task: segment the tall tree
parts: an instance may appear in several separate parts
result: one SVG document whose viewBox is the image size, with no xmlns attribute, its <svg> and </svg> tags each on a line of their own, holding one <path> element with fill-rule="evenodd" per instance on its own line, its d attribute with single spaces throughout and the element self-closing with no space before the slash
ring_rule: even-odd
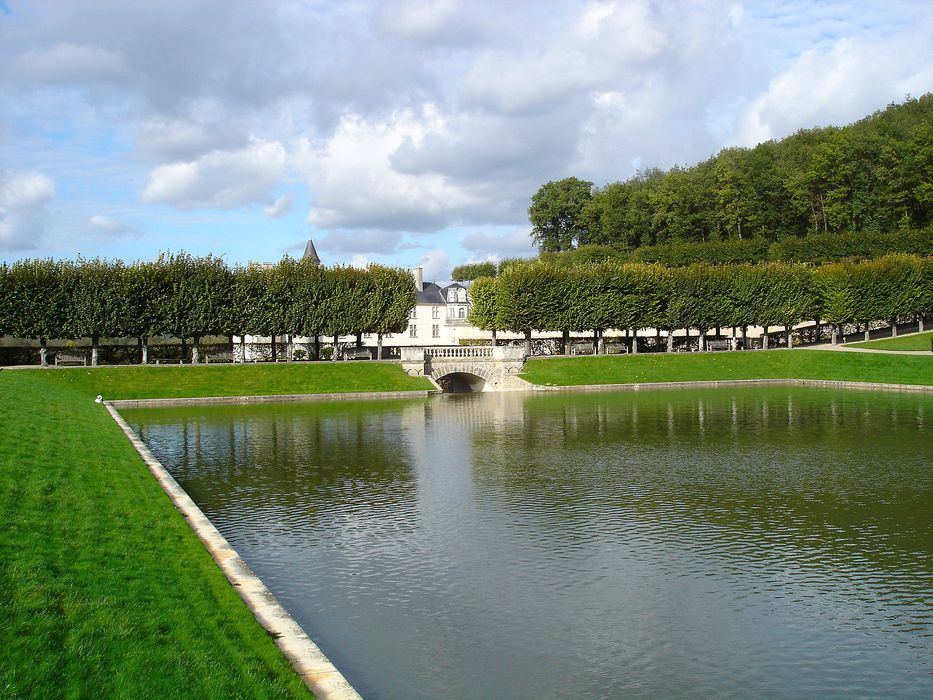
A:
<svg viewBox="0 0 933 700">
<path fill-rule="evenodd" d="M 542 186 L 533 196 L 531 206 L 528 211 L 532 229 L 532 238 L 542 251 L 558 251 L 571 249 L 582 243 L 589 243 L 588 233 L 582 224 L 581 214 L 591 197 L 592 183 L 571 177 L 556 181 L 551 181 Z"/>
</svg>

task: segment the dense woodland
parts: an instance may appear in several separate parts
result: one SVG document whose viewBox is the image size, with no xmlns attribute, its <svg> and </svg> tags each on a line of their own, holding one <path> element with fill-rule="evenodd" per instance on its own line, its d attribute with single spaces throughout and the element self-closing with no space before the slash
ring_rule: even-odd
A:
<svg viewBox="0 0 933 700">
<path fill-rule="evenodd" d="M 802 130 L 782 140 L 765 142 L 753 148 L 727 148 L 708 160 L 691 167 L 644 171 L 625 181 L 594 188 L 591 183 L 573 177 L 545 184 L 533 197 L 529 213 L 534 239 L 542 252 L 558 252 L 591 245 L 602 245 L 629 251 L 657 245 L 757 239 L 772 242 L 814 234 L 861 234 L 923 228 L 933 223 L 933 93 L 890 106 L 848 126 Z"/>
<path fill-rule="evenodd" d="M 150 337 L 167 336 L 192 340 L 192 361 L 198 363 L 200 339 L 209 335 L 293 335 L 311 337 L 376 333 L 380 352 L 383 335 L 405 330 L 416 296 L 409 271 L 372 264 L 366 270 L 347 267 L 323 268 L 312 262 L 286 258 L 273 267 L 249 266 L 231 269 L 216 257 L 199 258 L 183 254 L 161 256 L 157 261 L 125 265 L 119 261 L 92 260 L 64 261 L 35 259 L 0 265 L 0 334 L 41 341 L 41 363 L 46 365 L 48 339 L 91 338 L 93 364 L 97 363 L 100 338 L 138 337 L 142 363 L 147 361 Z"/>
</svg>

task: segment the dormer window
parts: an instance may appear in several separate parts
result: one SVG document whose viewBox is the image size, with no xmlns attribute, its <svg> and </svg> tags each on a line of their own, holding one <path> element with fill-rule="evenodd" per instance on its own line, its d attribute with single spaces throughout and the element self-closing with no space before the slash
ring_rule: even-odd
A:
<svg viewBox="0 0 933 700">
<path fill-rule="evenodd" d="M 448 302 L 455 302 L 457 299 L 457 293 L 455 289 L 452 289 L 448 290 L 447 298 Z"/>
<path fill-rule="evenodd" d="M 466 290 L 462 288 L 460 289 L 459 289 L 457 293 L 458 301 L 465 303 L 467 301 Z"/>
</svg>

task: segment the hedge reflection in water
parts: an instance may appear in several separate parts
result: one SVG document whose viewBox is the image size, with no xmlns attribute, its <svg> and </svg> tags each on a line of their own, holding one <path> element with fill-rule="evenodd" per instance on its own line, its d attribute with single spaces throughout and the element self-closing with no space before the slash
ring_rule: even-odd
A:
<svg viewBox="0 0 933 700">
<path fill-rule="evenodd" d="M 820 696 L 878 695 L 912 697 L 933 691 L 933 612 L 933 518 L 929 396 L 789 388 L 615 394 L 446 396 L 424 401 L 126 410 L 127 418 L 205 512 L 366 697 L 548 697 L 749 695 Z"/>
</svg>

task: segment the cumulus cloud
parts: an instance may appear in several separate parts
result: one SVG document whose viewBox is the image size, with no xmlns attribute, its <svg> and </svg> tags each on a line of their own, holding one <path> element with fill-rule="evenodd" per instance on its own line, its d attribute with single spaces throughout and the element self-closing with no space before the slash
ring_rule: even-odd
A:
<svg viewBox="0 0 933 700">
<path fill-rule="evenodd" d="M 423 279 L 426 281 L 446 281 L 450 279 L 450 271 L 449 256 L 446 250 L 440 249 L 434 249 L 425 253 L 419 257 L 419 266 L 423 268 Z"/>
<path fill-rule="evenodd" d="M 206 208 L 215 209 L 230 209 L 269 200 L 271 191 L 285 175 L 286 153 L 281 143 L 254 140 L 247 148 L 231 151 L 214 151 L 194 161 L 175 163 L 158 167 L 151 173 L 149 182 L 140 198 L 145 203 L 165 203 L 180 209 Z"/>
<path fill-rule="evenodd" d="M 395 231 L 365 230 L 355 230 L 349 231 L 344 230 L 340 231 L 330 231 L 318 241 L 317 246 L 321 249 L 333 254 L 347 254 L 388 255 L 398 251 L 403 239 L 402 233 Z"/>
<path fill-rule="evenodd" d="M 476 231 L 463 234 L 460 241 L 462 247 L 466 250 L 487 257 L 491 257 L 497 260 L 510 257 L 531 257 L 537 252 L 530 235 L 530 228 L 522 226 L 499 232 Z"/>
<path fill-rule="evenodd" d="M 309 217 L 310 222 L 323 228 L 379 228 L 387 230 L 428 230 L 442 228 L 477 201 L 466 189 L 459 187 L 437 174 L 411 175 L 394 170 L 391 163 L 391 155 L 407 140 L 418 145 L 427 133 L 443 131 L 443 121 L 434 109 L 428 106 L 419 114 L 403 111 L 382 120 L 368 120 L 356 115 L 345 117 L 331 138 L 316 146 L 306 139 L 302 141 L 295 161 L 308 178 L 315 201 Z"/>
<path fill-rule="evenodd" d="M 219 114 L 215 119 L 208 121 L 161 117 L 152 117 L 141 124 L 136 137 L 136 149 L 143 157 L 159 160 L 181 161 L 195 159 L 211 151 L 243 147 L 248 143 L 248 137 L 230 123 L 230 119 L 222 119 Z"/>
<path fill-rule="evenodd" d="M 34 49 L 27 51 L 15 59 L 10 70 L 11 74 L 18 79 L 53 84 L 112 82 L 124 80 L 131 74 L 130 68 L 120 53 L 103 47 L 60 42 L 49 48 L 38 50 Z"/>
<path fill-rule="evenodd" d="M 54 198 L 56 189 L 52 179 L 42 174 L 19 174 L 0 181 L 0 250 L 7 251 L 27 250 L 39 247 L 46 233 L 47 215 L 46 205 Z"/>
<path fill-rule="evenodd" d="M 127 236 L 137 236 L 139 232 L 132 226 L 111 217 L 97 214 L 90 217 L 87 222 L 87 229 L 99 239 L 106 240 L 111 240 Z"/>
<path fill-rule="evenodd" d="M 743 112 L 734 140 L 739 145 L 751 145 L 774 138 L 780 138 L 802 127 L 847 123 L 875 110 L 891 100 L 903 98 L 918 71 L 930 72 L 928 67 L 905 59 L 904 55 L 882 50 L 876 45 L 858 39 L 842 38 L 826 49 L 809 49 L 796 58 L 786 69 L 771 81 L 766 90 L 750 103 Z"/>
<path fill-rule="evenodd" d="M 285 215 L 291 210 L 293 202 L 293 195 L 289 194 L 286 194 L 279 197 L 271 204 L 263 208 L 263 211 L 265 215 L 271 218 L 279 218 Z"/>
</svg>

